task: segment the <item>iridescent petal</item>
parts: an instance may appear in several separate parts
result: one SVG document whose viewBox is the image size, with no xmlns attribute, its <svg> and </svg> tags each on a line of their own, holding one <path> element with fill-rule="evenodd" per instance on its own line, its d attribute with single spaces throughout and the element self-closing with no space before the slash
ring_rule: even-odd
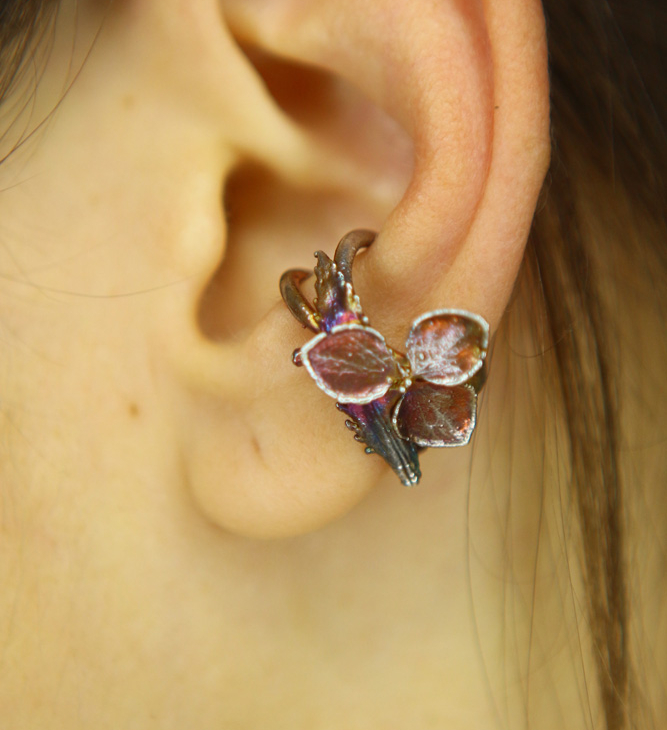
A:
<svg viewBox="0 0 667 730">
<path fill-rule="evenodd" d="M 323 333 L 314 338 L 301 349 L 300 354 L 302 361 L 320 388 L 341 403 L 367 403 L 385 394 L 399 374 L 395 360 L 381 335 L 373 329 L 355 324 L 336 327 L 329 334 Z"/>
<path fill-rule="evenodd" d="M 482 367 L 488 343 L 488 325 L 484 319 L 476 315 L 458 310 L 440 310 L 425 314 L 414 322 L 406 343 L 407 355 L 413 370 L 413 375 L 436 384 L 451 386 L 465 382 Z"/>
<path fill-rule="evenodd" d="M 395 409 L 393 419 L 396 430 L 402 438 L 408 439 L 421 446 L 430 447 L 443 447 L 464 445 L 468 442 L 475 427 L 476 413 L 476 394 L 473 388 L 468 385 L 449 387 L 436 386 L 424 381 L 416 381 L 405 393 Z"/>
</svg>

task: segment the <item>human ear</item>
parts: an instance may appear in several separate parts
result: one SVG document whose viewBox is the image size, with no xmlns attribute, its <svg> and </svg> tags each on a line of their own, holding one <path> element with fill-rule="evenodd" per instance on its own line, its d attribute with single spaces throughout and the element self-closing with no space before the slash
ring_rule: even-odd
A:
<svg viewBox="0 0 667 730">
<path fill-rule="evenodd" d="M 315 241 L 304 240 L 302 220 L 280 220 L 279 240 L 296 242 L 278 249 L 268 240 L 254 240 L 251 259 L 242 252 L 246 229 L 262 221 L 262 185 L 296 204 L 309 199 L 309 176 L 322 196 L 341 196 L 355 216 L 337 232 L 379 222 L 379 238 L 355 266 L 355 281 L 370 320 L 399 350 L 411 321 L 425 311 L 444 307 L 469 310 L 484 316 L 494 329 L 501 318 L 514 283 L 549 156 L 548 89 L 544 24 L 539 1 L 495 0 L 480 2 L 407 3 L 397 0 L 299 2 L 230 0 L 222 5 L 231 32 L 261 67 L 274 59 L 282 65 L 278 91 L 303 78 L 305 65 L 357 89 L 362 94 L 341 95 L 339 105 L 358 104 L 360 125 L 384 124 L 381 109 L 401 127 L 412 151 L 412 168 L 404 196 L 378 219 L 386 200 L 363 189 L 358 180 L 371 179 L 377 160 L 353 159 L 356 135 L 337 141 L 341 153 L 330 172 L 262 153 L 262 139 L 239 156 L 265 169 L 240 185 L 252 215 L 229 216 L 229 247 L 218 277 L 227 284 L 213 297 L 193 289 L 192 312 L 200 308 L 200 319 L 182 317 L 172 320 L 165 348 L 181 387 L 178 406 L 184 469 L 197 504 L 212 522 L 238 533 L 266 537 L 291 535 L 319 527 L 350 509 L 378 481 L 386 466 L 353 443 L 332 403 L 290 360 L 291 353 L 308 339 L 279 301 L 277 282 L 283 268 L 307 265 L 310 254 L 330 232 L 330 221 L 312 222 Z M 238 305 L 245 292 L 254 292 L 253 279 L 277 283 L 269 296 L 264 290 L 260 314 L 237 329 L 224 315 L 225 306 L 244 314 Z M 304 93 L 295 124 L 305 139 L 321 146 L 316 114 L 308 115 L 309 94 Z M 407 167 L 399 154 L 387 176 L 400 181 Z M 209 261 L 196 275 L 203 287 L 216 274 Z M 330 117 L 351 112 L 336 107 L 335 97 L 327 99 Z M 222 326 L 217 327 L 212 302 L 220 309 Z M 319 96 L 311 89 L 314 106 Z"/>
</svg>

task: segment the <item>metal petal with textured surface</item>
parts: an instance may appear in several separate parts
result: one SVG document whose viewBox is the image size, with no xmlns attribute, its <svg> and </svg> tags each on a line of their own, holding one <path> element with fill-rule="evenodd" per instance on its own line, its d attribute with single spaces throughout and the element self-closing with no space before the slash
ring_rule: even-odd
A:
<svg viewBox="0 0 667 730">
<path fill-rule="evenodd" d="M 314 338 L 301 349 L 300 358 L 310 374 L 323 391 L 341 403 L 367 403 L 384 395 L 389 389 L 399 374 L 397 364 L 382 335 L 371 328 L 356 324 L 338 326 L 330 333 L 323 333 Z"/>
<path fill-rule="evenodd" d="M 437 386 L 425 381 L 416 381 L 401 398 L 394 411 L 393 422 L 399 435 L 421 446 L 428 447 L 447 447 L 467 445 L 475 426 L 476 416 L 476 394 L 471 385 L 460 385 L 452 387 Z"/>
<path fill-rule="evenodd" d="M 459 310 L 440 310 L 422 315 L 414 322 L 406 342 L 407 353 L 413 372 L 413 376 L 441 385 L 453 386 L 465 382 L 482 367 L 488 344 L 488 325 L 482 317 Z"/>
</svg>

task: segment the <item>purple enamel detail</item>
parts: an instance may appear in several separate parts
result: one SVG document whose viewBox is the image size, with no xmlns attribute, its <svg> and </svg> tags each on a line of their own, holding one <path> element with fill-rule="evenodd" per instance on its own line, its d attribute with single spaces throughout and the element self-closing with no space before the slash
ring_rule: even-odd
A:
<svg viewBox="0 0 667 730">
<path fill-rule="evenodd" d="M 415 321 L 406 342 L 407 356 L 411 364 L 414 376 L 441 385 L 453 386 L 464 382 L 482 367 L 488 343 L 488 324 L 480 317 L 456 310 L 442 310 L 424 315 Z"/>
<path fill-rule="evenodd" d="M 464 385 L 450 387 L 436 386 L 424 381 L 416 381 L 404 395 L 396 407 L 393 419 L 396 430 L 402 438 L 408 439 L 421 446 L 430 447 L 440 447 L 459 446 L 467 444 L 475 427 L 476 413 L 476 395 L 472 386 Z"/>
<path fill-rule="evenodd" d="M 398 369 L 393 356 L 381 335 L 374 330 L 360 325 L 342 325 L 328 334 L 322 333 L 309 342 L 301 351 L 301 358 L 309 372 L 322 390 L 342 403 L 367 403 L 384 395 L 398 376 Z"/>
<path fill-rule="evenodd" d="M 385 395 L 366 404 L 351 403 L 347 404 L 338 403 L 337 408 L 352 418 L 345 423 L 355 434 L 355 439 L 366 444 L 368 449 L 385 459 L 406 487 L 417 485 L 421 476 L 417 445 L 399 437 L 395 429 L 391 416 L 397 401 L 400 396 L 396 390 L 390 390 Z"/>
<path fill-rule="evenodd" d="M 316 279 L 316 305 L 321 318 L 320 326 L 323 331 L 329 332 L 341 325 L 361 322 L 362 316 L 361 308 L 357 298 L 352 294 L 351 283 L 347 282 L 333 261 L 323 251 L 317 251 L 316 255 L 318 262 L 315 269 Z"/>
</svg>

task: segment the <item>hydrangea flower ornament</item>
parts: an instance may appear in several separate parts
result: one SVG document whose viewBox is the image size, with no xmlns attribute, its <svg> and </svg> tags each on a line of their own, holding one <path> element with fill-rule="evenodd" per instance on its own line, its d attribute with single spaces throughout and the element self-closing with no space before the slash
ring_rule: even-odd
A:
<svg viewBox="0 0 667 730">
<path fill-rule="evenodd" d="M 405 344 L 405 354 L 389 346 L 382 335 L 370 326 L 352 285 L 352 264 L 357 251 L 372 244 L 376 235 L 373 231 L 357 230 L 346 235 L 339 244 L 333 260 L 320 250 L 316 254 L 316 298 L 312 307 L 301 293 L 300 284 L 311 274 L 302 270 L 289 270 L 280 278 L 281 293 L 289 309 L 300 323 L 318 334 L 292 355 L 294 363 L 305 368 L 322 391 L 336 400 L 338 408 L 350 417 L 345 424 L 354 432 L 356 440 L 366 444 L 366 452 L 379 454 L 388 463 L 406 486 L 416 485 L 421 477 L 418 456 L 419 450 L 426 447 L 451 447 L 468 444 L 476 423 L 477 395 L 485 380 L 489 329 L 487 322 L 478 315 L 458 309 L 441 309 L 423 314 L 414 321 Z"/>
</svg>

